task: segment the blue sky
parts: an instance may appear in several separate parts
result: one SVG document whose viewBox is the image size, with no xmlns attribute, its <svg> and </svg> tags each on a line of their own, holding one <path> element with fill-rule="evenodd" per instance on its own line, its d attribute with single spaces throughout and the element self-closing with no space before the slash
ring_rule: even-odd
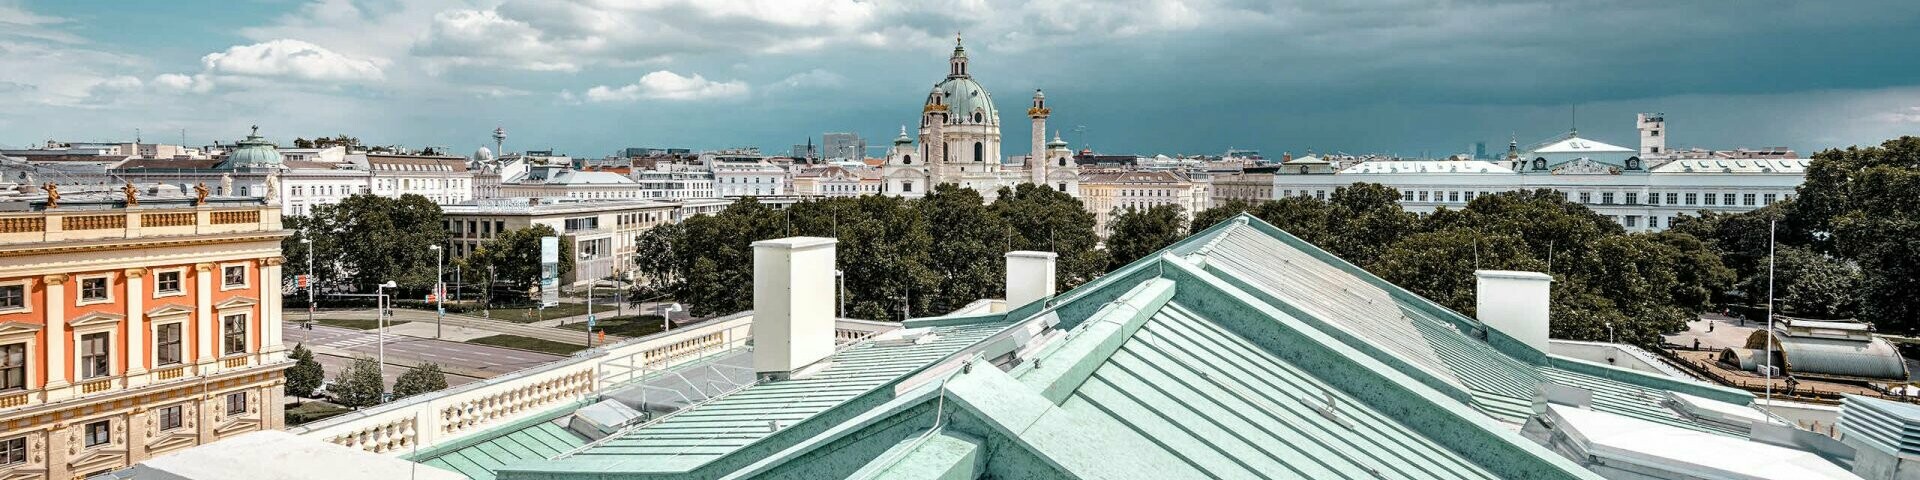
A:
<svg viewBox="0 0 1920 480">
<path fill-rule="evenodd" d="M 509 130 L 508 150 L 552 148 L 576 155 L 599 156 L 627 146 L 782 148 L 827 131 L 856 131 L 879 145 L 916 117 L 926 89 L 943 76 L 954 31 L 965 32 L 976 78 L 995 94 L 1009 135 L 1022 138 L 1029 128 L 1019 114 L 1033 88 L 1044 88 L 1067 140 L 1110 153 L 1219 153 L 1227 148 L 1443 155 L 1467 150 L 1477 140 L 1501 150 L 1510 134 L 1528 144 L 1566 131 L 1575 104 L 1584 136 L 1632 146 L 1634 112 L 1665 112 L 1674 147 L 1793 147 L 1804 153 L 1920 132 L 1920 1 L 1681 3 L 1649 0 L 1485 1 L 991 0 L 580 0 L 396 1 L 384 0 L 0 1 L 0 146 L 21 146 L 48 140 L 129 140 L 139 128 L 149 141 L 231 142 L 256 123 L 274 141 L 347 132 L 372 143 L 447 147 L 464 152 L 486 144 L 495 125 Z"/>
</svg>

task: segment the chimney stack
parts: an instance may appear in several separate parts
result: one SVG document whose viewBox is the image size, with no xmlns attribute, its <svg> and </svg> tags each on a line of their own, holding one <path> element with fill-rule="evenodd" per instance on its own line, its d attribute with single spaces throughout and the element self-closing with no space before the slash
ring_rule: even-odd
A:
<svg viewBox="0 0 1920 480">
<path fill-rule="evenodd" d="M 1053 252 L 1027 251 L 1014 251 L 1006 253 L 1006 309 L 1011 310 L 1048 297 L 1054 294 L 1056 286 L 1056 265 L 1057 254 Z"/>
<path fill-rule="evenodd" d="M 1477 318 L 1487 327 L 1500 332 L 1543 353 L 1548 352 L 1548 343 L 1551 276 L 1543 273 L 1520 271 L 1477 270 L 1476 309 Z"/>
<path fill-rule="evenodd" d="M 754 310 L 752 324 L 754 368 L 761 378 L 785 379 L 798 370 L 826 358 L 834 349 L 834 273 L 836 266 L 836 239 L 817 237 L 790 237 L 754 242 Z"/>
</svg>

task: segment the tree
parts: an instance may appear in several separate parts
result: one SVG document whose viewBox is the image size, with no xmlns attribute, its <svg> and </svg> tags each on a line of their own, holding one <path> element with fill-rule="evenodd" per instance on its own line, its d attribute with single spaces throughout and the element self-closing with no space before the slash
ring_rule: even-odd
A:
<svg viewBox="0 0 1920 480">
<path fill-rule="evenodd" d="M 1401 196 L 1396 189 L 1376 183 L 1357 183 L 1335 190 L 1330 199 L 1327 226 L 1335 241 L 1324 247 L 1355 265 L 1370 265 L 1394 243 L 1417 231 L 1420 225 L 1418 217 L 1399 207 Z"/>
<path fill-rule="evenodd" d="M 503 283 L 519 291 L 533 287 L 542 275 L 540 238 L 548 236 L 559 236 L 552 227 L 542 224 L 536 224 L 528 227 L 501 233 L 466 256 L 467 266 L 476 271 L 486 271 L 493 276 L 488 282 Z M 560 236 L 558 277 L 563 277 L 574 269 L 573 245 L 570 238 Z"/>
<path fill-rule="evenodd" d="M 1094 230 L 1095 219 L 1080 200 L 1066 193 L 1046 186 L 1024 183 L 1012 188 L 1002 188 L 991 208 L 993 214 L 1006 224 L 1005 251 L 1045 251 L 1059 254 L 1056 275 L 1059 292 L 1076 287 L 1105 273 L 1109 262 L 1106 251 L 1095 247 L 1100 241 Z"/>
<path fill-rule="evenodd" d="M 686 227 L 679 222 L 657 226 L 642 233 L 635 241 L 634 266 L 632 272 L 636 280 L 631 300 L 637 304 L 653 299 L 672 296 L 683 287 L 684 279 L 680 274 L 677 249 L 686 246 Z"/>
<path fill-rule="evenodd" d="M 382 402 L 386 391 L 380 364 L 371 357 L 357 357 L 345 368 L 337 372 L 334 382 L 329 390 L 334 396 L 334 403 L 356 409 L 376 405 Z"/>
<path fill-rule="evenodd" d="M 1775 300 L 1777 313 L 1794 316 L 1827 319 L 1843 319 L 1858 316 L 1860 312 L 1862 276 L 1859 268 L 1850 261 L 1821 254 L 1805 247 L 1783 246 L 1776 253 L 1771 294 Z M 1768 274 L 1763 263 L 1759 272 L 1742 279 L 1736 288 L 1744 297 L 1757 300 L 1753 304 L 1763 306 L 1769 294 Z"/>
<path fill-rule="evenodd" d="M 929 297 L 927 314 L 942 313 L 957 309 L 979 299 L 999 296 L 1004 290 L 1004 247 L 1011 235 L 1009 226 L 988 210 L 979 192 L 952 184 L 940 184 L 917 203 L 928 225 L 937 227 L 927 229 L 932 241 L 928 267 L 938 279 Z"/>
<path fill-rule="evenodd" d="M 1176 205 L 1157 205 L 1144 210 L 1133 208 L 1117 209 L 1106 243 L 1115 266 L 1123 265 L 1152 254 L 1184 237 L 1186 223 L 1182 209 Z"/>
<path fill-rule="evenodd" d="M 295 148 L 306 149 L 315 148 L 313 142 L 304 138 L 296 138 L 293 142 Z"/>
<path fill-rule="evenodd" d="M 300 224 L 325 248 L 322 252 L 336 252 L 339 268 L 340 278 L 360 291 L 372 291 L 375 285 L 389 281 L 396 281 L 405 288 L 424 289 L 434 284 L 437 256 L 428 246 L 445 244 L 448 237 L 438 205 L 422 196 L 409 194 L 395 199 L 369 194 L 349 196 L 336 204 L 315 206 L 309 223 Z M 298 243 L 283 245 L 283 251 L 304 250 Z"/>
<path fill-rule="evenodd" d="M 300 344 L 296 344 L 289 356 L 296 362 L 285 372 L 286 380 L 285 389 L 288 394 L 300 397 L 311 397 L 316 389 L 322 385 L 325 375 L 323 366 L 316 361 L 311 351 Z"/>
<path fill-rule="evenodd" d="M 1474 315 L 1477 286 L 1476 270 L 1516 270 L 1541 271 L 1545 263 L 1531 256 L 1524 241 L 1509 234 L 1488 234 L 1466 229 L 1450 229 L 1415 234 L 1392 244 L 1369 270 L 1383 278 L 1451 309 L 1469 315 Z"/>
<path fill-rule="evenodd" d="M 395 398 L 401 398 L 435 391 L 444 390 L 447 386 L 446 378 L 439 365 L 432 363 L 421 363 L 411 368 L 396 378 L 393 389 Z"/>
<path fill-rule="evenodd" d="M 1197 234 L 1221 222 L 1243 213 L 1250 213 L 1256 210 L 1262 202 L 1253 202 L 1235 199 L 1225 201 L 1214 207 L 1196 212 L 1190 222 L 1189 235 Z"/>
<path fill-rule="evenodd" d="M 311 265 L 314 287 L 324 290 L 328 286 L 345 285 L 348 281 L 343 262 L 342 236 L 335 234 L 337 227 L 333 224 L 334 216 L 295 216 L 282 217 L 283 227 L 293 233 L 282 240 L 281 251 L 286 260 L 285 271 L 294 274 L 307 274 Z M 300 299 L 304 300 L 305 296 L 301 294 Z M 312 261 L 308 261 L 311 253 Z"/>
</svg>

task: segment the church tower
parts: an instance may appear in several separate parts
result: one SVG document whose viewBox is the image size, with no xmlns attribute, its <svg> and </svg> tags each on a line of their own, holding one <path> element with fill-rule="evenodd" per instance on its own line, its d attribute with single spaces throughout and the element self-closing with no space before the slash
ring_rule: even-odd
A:
<svg viewBox="0 0 1920 480">
<path fill-rule="evenodd" d="M 944 132 L 944 127 L 947 122 L 949 108 L 944 99 L 944 93 L 937 85 L 931 92 L 923 109 L 923 125 L 921 143 L 924 148 L 923 155 L 926 159 L 927 169 L 931 176 L 928 183 L 929 188 L 943 182 L 943 177 L 949 160 Z M 956 69 L 964 68 L 964 58 L 954 65 Z"/>
<path fill-rule="evenodd" d="M 908 135 L 903 125 L 898 136 L 894 140 L 892 146 L 887 155 L 887 163 L 882 167 L 883 194 L 906 197 L 918 197 L 924 195 L 929 187 L 925 158 L 917 152 L 912 140 Z"/>
<path fill-rule="evenodd" d="M 1032 182 L 1038 185 L 1045 185 L 1047 177 L 1048 158 L 1045 149 L 1045 133 L 1047 120 L 1050 115 L 1050 109 L 1046 106 L 1044 94 L 1041 90 L 1036 89 L 1028 113 L 1032 121 L 1031 142 L 1031 148 L 1027 164 L 1028 173 Z"/>
</svg>

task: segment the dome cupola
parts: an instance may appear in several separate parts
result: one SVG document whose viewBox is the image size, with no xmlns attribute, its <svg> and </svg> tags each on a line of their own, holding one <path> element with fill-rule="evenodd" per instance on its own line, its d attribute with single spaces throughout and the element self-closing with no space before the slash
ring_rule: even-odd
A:
<svg viewBox="0 0 1920 480">
<path fill-rule="evenodd" d="M 277 150 L 276 146 L 258 135 L 258 125 L 252 127 L 252 133 L 244 140 L 237 143 L 235 148 L 218 167 L 228 169 L 274 167 L 282 166 L 282 156 Z"/>
</svg>

